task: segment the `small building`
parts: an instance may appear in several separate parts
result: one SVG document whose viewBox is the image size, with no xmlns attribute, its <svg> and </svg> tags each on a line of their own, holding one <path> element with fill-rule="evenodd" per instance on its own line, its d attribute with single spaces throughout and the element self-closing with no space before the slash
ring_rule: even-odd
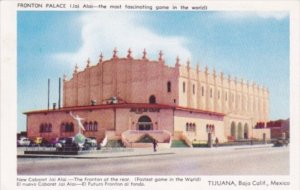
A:
<svg viewBox="0 0 300 190">
<path fill-rule="evenodd" d="M 256 122 L 267 122 L 269 113 L 269 94 L 268 89 L 254 83 L 224 75 L 215 71 L 209 71 L 208 67 L 202 68 L 198 65 L 192 69 L 189 61 L 182 65 L 178 57 L 173 67 L 165 63 L 162 52 L 159 53 L 158 60 L 149 60 L 145 49 L 142 58 L 138 59 L 133 58 L 129 48 L 127 58 L 119 58 L 115 49 L 112 58 L 104 61 L 102 54 L 97 64 L 92 65 L 88 59 L 85 70 L 80 71 L 76 65 L 73 75 L 69 80 L 65 75 L 63 82 L 63 106 L 48 110 L 29 111 L 25 113 L 27 117 L 28 138 L 33 138 L 39 136 L 47 139 L 61 137 L 74 136 L 78 131 L 70 112 L 84 119 L 83 124 L 85 128 L 84 135 L 96 137 L 99 142 L 105 135 L 110 139 L 122 140 L 126 146 L 139 146 L 135 143 L 146 134 L 151 136 L 160 143 L 165 143 L 168 147 L 172 139 L 184 140 L 189 146 L 193 140 L 208 142 L 209 135 L 212 139 L 217 137 L 220 143 L 232 140 L 240 140 L 253 138 L 262 139 L 271 137 L 269 128 L 255 129 Z"/>
<path fill-rule="evenodd" d="M 284 120 L 280 119 L 280 120 L 271 121 L 267 122 L 267 128 L 269 128 L 271 132 L 271 138 L 274 139 L 281 139 L 281 138 L 285 139 L 289 139 L 290 135 L 290 130 L 289 132 L 290 127 L 289 123 L 289 119 Z"/>
</svg>

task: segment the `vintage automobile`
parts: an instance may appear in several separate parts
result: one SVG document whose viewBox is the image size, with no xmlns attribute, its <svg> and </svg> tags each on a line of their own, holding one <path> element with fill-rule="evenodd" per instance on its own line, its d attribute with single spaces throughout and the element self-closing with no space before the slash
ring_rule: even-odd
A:
<svg viewBox="0 0 300 190">
<path fill-rule="evenodd" d="M 289 140 L 285 139 L 278 139 L 273 143 L 274 147 L 277 147 L 288 146 L 289 142 Z"/>
<path fill-rule="evenodd" d="M 36 137 L 33 142 L 33 146 L 48 146 L 49 142 L 45 139 L 42 137 Z"/>
<path fill-rule="evenodd" d="M 25 137 L 21 137 L 21 138 L 17 140 L 17 146 L 30 146 L 31 144 L 31 140 L 29 138 Z"/>
<path fill-rule="evenodd" d="M 89 147 L 97 147 L 97 141 L 95 137 L 87 137 L 85 140 L 84 147 L 88 148 Z"/>
<path fill-rule="evenodd" d="M 59 138 L 52 138 L 47 145 L 49 147 L 55 147 L 58 142 L 59 142 Z"/>
</svg>

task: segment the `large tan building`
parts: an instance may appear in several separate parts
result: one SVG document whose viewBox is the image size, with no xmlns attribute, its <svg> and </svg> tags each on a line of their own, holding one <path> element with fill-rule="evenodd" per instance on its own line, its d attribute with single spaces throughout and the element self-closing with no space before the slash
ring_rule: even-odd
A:
<svg viewBox="0 0 300 190">
<path fill-rule="evenodd" d="M 128 146 L 138 141 L 141 136 L 147 133 L 162 143 L 167 143 L 174 139 L 183 139 L 188 144 L 195 140 L 200 141 L 207 141 L 209 132 L 213 138 L 217 137 L 221 143 L 230 140 L 257 138 L 257 139 L 270 138 L 270 129 L 254 129 L 257 122 L 267 122 L 269 113 L 269 93 L 267 89 L 259 85 L 219 73 L 214 70 L 210 71 L 197 65 L 196 68 L 192 68 L 189 61 L 181 63 L 178 57 L 174 66 L 169 66 L 165 62 L 161 51 L 156 61 L 148 60 L 146 51 L 144 50 L 142 59 L 133 59 L 130 49 L 126 58 L 119 58 L 115 49 L 112 58 L 107 60 L 103 60 L 102 54 L 97 64 L 92 65 L 88 59 L 85 70 L 79 71 L 77 65 L 70 80 L 65 76 L 63 82 L 63 108 L 52 110 L 45 110 L 26 112 L 28 133 L 29 137 L 41 136 L 47 138 L 66 136 L 71 136 L 77 133 L 77 129 L 69 112 L 74 113 L 85 119 L 84 123 L 86 136 L 95 136 L 99 141 L 105 133 L 109 139 L 122 139 L 123 143 Z"/>
</svg>

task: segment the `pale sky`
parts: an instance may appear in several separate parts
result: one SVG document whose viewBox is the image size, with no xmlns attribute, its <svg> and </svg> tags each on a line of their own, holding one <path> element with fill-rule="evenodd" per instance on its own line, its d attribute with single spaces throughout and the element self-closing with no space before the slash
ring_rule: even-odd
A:
<svg viewBox="0 0 300 190">
<path fill-rule="evenodd" d="M 127 11 L 113 12 L 102 12 L 40 11 L 19 11 L 17 19 L 18 37 L 17 41 L 18 49 L 18 131 L 26 130 L 26 118 L 23 112 L 39 109 L 47 109 L 47 79 L 51 78 L 51 104 L 58 101 L 58 78 L 65 74 L 70 78 L 77 63 L 81 70 L 86 66 L 86 59 L 90 58 L 92 65 L 98 61 L 100 52 L 104 54 L 104 59 L 111 59 L 113 49 L 117 46 L 119 57 L 126 57 L 128 47 L 132 49 L 134 57 L 138 58 L 142 57 L 142 50 L 146 48 L 150 59 L 157 60 L 158 52 L 162 50 L 167 64 L 174 66 L 176 57 L 180 57 L 182 64 L 189 59 L 193 68 L 198 62 L 203 69 L 206 65 L 211 71 L 214 67 L 218 73 L 222 71 L 227 75 L 235 76 L 239 79 L 253 81 L 268 88 L 270 93 L 270 120 L 289 118 L 289 16 L 287 12 L 208 12 L 171 12 L 131 12 Z"/>
</svg>

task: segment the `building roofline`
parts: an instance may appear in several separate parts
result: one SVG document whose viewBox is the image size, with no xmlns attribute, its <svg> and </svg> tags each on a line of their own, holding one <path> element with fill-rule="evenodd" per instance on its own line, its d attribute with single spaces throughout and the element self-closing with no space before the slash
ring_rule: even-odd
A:
<svg viewBox="0 0 300 190">
<path fill-rule="evenodd" d="M 116 104 L 106 104 L 94 105 L 82 106 L 62 107 L 63 108 L 52 110 L 54 109 L 45 110 L 41 110 L 29 111 L 22 113 L 27 115 L 32 114 L 44 113 L 59 112 L 77 111 L 86 110 L 97 110 L 102 109 L 121 108 L 149 108 L 166 109 L 170 109 L 182 111 L 187 111 L 191 112 L 200 113 L 218 116 L 225 116 L 225 114 L 217 112 L 207 111 L 193 108 L 189 108 L 180 106 L 175 106 L 163 104 L 159 104 L 139 103 L 120 103 Z"/>
</svg>

